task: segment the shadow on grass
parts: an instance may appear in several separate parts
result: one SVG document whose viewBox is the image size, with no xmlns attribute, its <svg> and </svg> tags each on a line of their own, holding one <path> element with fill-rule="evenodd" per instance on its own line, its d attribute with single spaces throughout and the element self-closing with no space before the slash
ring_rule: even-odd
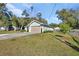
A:
<svg viewBox="0 0 79 59">
<path fill-rule="evenodd" d="M 76 42 L 79 46 L 79 39 L 72 36 L 71 36 L 74 42 Z"/>
<path fill-rule="evenodd" d="M 69 42 L 56 37 L 55 36 L 56 39 L 67 45 L 75 50 L 79 52 L 79 47 L 78 47 L 75 45 Z M 76 38 L 72 39 L 77 43 L 79 44 L 79 42 L 74 39 Z"/>
<path fill-rule="evenodd" d="M 16 41 L 16 39 L 12 39 L 9 41 Z"/>
<path fill-rule="evenodd" d="M 78 47 L 74 45 L 69 42 L 65 41 L 65 44 L 69 46 L 75 50 L 79 52 L 79 47 Z"/>
<path fill-rule="evenodd" d="M 61 35 L 54 35 L 58 37 L 64 37 Z"/>
</svg>

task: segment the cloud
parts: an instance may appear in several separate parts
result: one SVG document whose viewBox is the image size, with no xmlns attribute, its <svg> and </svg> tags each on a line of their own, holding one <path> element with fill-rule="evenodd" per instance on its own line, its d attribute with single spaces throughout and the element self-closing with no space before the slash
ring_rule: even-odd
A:
<svg viewBox="0 0 79 59">
<path fill-rule="evenodd" d="M 13 12 L 13 14 L 14 14 L 18 17 L 22 17 L 21 13 L 22 15 L 22 10 L 17 8 L 13 5 L 11 4 L 7 4 L 6 6 L 9 10 Z"/>
</svg>

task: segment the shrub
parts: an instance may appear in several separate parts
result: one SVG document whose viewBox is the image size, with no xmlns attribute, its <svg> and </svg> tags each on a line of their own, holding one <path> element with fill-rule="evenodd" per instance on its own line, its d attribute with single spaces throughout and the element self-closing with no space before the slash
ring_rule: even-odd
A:
<svg viewBox="0 0 79 59">
<path fill-rule="evenodd" d="M 70 28 L 69 24 L 64 23 L 59 25 L 60 29 L 61 32 L 66 33 L 70 31 L 71 27 Z"/>
<path fill-rule="evenodd" d="M 11 39 L 11 41 L 16 41 L 16 39 Z"/>
<path fill-rule="evenodd" d="M 20 32 L 25 32 L 25 30 L 20 30 Z"/>
<path fill-rule="evenodd" d="M 43 33 L 54 32 L 52 31 L 51 31 L 45 30 Z"/>
</svg>

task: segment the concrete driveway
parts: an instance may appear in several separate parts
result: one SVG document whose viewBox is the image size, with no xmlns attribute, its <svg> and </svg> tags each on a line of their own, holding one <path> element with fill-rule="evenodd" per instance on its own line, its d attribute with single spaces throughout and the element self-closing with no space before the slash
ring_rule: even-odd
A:
<svg viewBox="0 0 79 59">
<path fill-rule="evenodd" d="M 10 39 L 23 36 L 35 34 L 37 33 L 29 32 L 18 32 L 20 33 L 16 33 L 6 34 L 0 34 L 0 40 Z"/>
</svg>

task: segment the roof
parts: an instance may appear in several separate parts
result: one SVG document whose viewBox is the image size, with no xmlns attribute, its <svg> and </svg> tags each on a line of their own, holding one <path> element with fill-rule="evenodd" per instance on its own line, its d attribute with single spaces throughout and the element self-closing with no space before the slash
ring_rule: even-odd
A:
<svg viewBox="0 0 79 59">
<path fill-rule="evenodd" d="M 39 23 L 41 27 L 42 26 L 49 27 L 48 25 L 40 22 L 36 20 L 34 20 L 30 22 L 27 26 L 29 26 L 34 22 Z"/>
<path fill-rule="evenodd" d="M 41 26 L 50 27 L 46 24 L 41 24 Z"/>
</svg>

